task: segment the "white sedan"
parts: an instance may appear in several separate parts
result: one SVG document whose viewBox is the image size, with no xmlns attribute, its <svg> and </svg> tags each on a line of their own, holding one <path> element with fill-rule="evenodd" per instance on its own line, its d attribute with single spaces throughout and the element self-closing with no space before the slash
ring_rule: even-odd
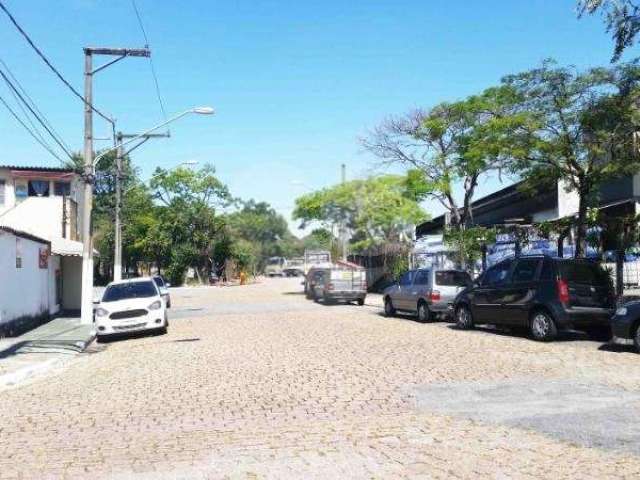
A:
<svg viewBox="0 0 640 480">
<path fill-rule="evenodd" d="M 152 278 L 135 278 L 110 283 L 106 288 L 101 300 L 95 310 L 95 320 L 98 337 L 136 331 L 151 330 L 166 334 L 168 327 L 168 321 L 165 301 Z"/>
</svg>

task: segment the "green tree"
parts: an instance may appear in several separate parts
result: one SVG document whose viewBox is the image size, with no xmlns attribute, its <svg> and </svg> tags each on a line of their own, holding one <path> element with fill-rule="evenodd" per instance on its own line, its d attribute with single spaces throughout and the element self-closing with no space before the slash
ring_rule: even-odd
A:
<svg viewBox="0 0 640 480">
<path fill-rule="evenodd" d="M 578 0 L 578 14 L 580 17 L 586 14 L 593 14 L 597 12 L 601 12 L 605 18 L 607 32 L 611 33 L 615 45 L 612 58 L 612 62 L 618 61 L 624 51 L 633 44 L 637 35 L 640 30 L 640 6 L 635 1 L 629 0 Z"/>
<path fill-rule="evenodd" d="M 514 101 L 513 91 L 503 88 L 494 88 L 461 101 L 441 103 L 427 111 L 419 110 L 398 118 L 391 118 L 374 130 L 370 136 L 362 140 L 364 147 L 382 160 L 383 164 L 397 164 L 409 169 L 408 178 L 410 189 L 417 198 L 430 198 L 439 202 L 449 214 L 452 228 L 468 225 L 472 219 L 471 204 L 479 181 L 484 174 L 500 169 L 505 165 L 501 147 L 513 127 L 513 118 L 506 115 Z M 456 188 L 461 190 L 461 201 L 456 194 Z"/>
<path fill-rule="evenodd" d="M 156 169 L 150 181 L 150 189 L 159 206 L 153 211 L 160 221 L 156 228 L 150 228 L 148 234 L 155 235 L 148 242 L 147 248 L 151 247 L 156 240 L 169 251 L 168 270 L 173 282 L 180 283 L 187 268 L 193 267 L 201 283 L 211 270 L 216 237 L 223 229 L 225 225 L 223 217 L 216 214 L 216 208 L 228 206 L 233 200 L 226 186 L 215 175 L 215 169 L 209 164 L 199 170 L 195 170 L 179 167 L 172 170 Z M 163 241 L 166 237 L 169 241 L 167 246 Z"/>
<path fill-rule="evenodd" d="M 352 249 L 361 250 L 384 243 L 406 242 L 411 238 L 413 226 L 417 223 L 427 219 L 428 215 L 424 212 L 410 189 L 406 176 L 384 175 L 363 180 L 355 180 L 304 195 L 296 199 L 293 218 L 300 220 L 303 228 L 312 223 L 318 223 L 328 231 L 332 231 L 337 225 L 343 225 L 350 230 L 352 238 Z"/>
<path fill-rule="evenodd" d="M 250 200 L 243 203 L 241 209 L 226 216 L 230 234 L 235 238 L 240 239 L 256 244 L 254 252 L 257 256 L 256 268 L 260 268 L 267 257 L 276 256 L 292 257 L 300 254 L 300 242 L 289 230 L 288 224 L 285 218 L 274 210 L 268 203 Z"/>
<path fill-rule="evenodd" d="M 576 222 L 576 256 L 584 255 L 588 209 L 595 205 L 600 187 L 605 180 L 637 171 L 639 163 L 633 147 L 636 121 L 635 103 L 638 95 L 638 83 L 640 71 L 634 63 L 612 68 L 593 68 L 582 73 L 570 68 L 559 67 L 552 61 L 545 61 L 541 67 L 522 73 L 505 77 L 502 85 L 511 90 L 517 100 L 511 113 L 516 128 L 510 132 L 509 140 L 501 146 L 512 160 L 511 170 L 527 179 L 533 185 L 561 180 L 566 190 L 576 192 L 580 200 Z"/>
</svg>

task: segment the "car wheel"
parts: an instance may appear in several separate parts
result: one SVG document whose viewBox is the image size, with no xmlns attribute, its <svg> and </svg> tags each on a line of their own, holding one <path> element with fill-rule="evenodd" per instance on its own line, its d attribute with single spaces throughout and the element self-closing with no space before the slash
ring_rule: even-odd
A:
<svg viewBox="0 0 640 480">
<path fill-rule="evenodd" d="M 460 329 L 471 329 L 474 327 L 474 323 L 471 311 L 466 305 L 460 305 L 456 311 L 456 326 Z"/>
<path fill-rule="evenodd" d="M 539 310 L 533 313 L 530 323 L 530 331 L 533 338 L 538 341 L 552 341 L 557 335 L 557 328 L 553 319 L 548 313 Z"/>
<path fill-rule="evenodd" d="M 357 298 L 357 303 L 359 306 L 363 306 L 365 302 L 365 299 L 363 298 L 359 298 L 358 300 Z"/>
<path fill-rule="evenodd" d="M 390 298 L 386 298 L 385 300 L 384 307 L 384 312 L 386 317 L 394 316 L 396 312 L 395 308 L 393 306 L 392 302 Z"/>
<path fill-rule="evenodd" d="M 431 316 L 431 314 L 427 305 L 424 301 L 422 301 L 418 304 L 417 311 L 417 315 L 418 321 L 424 323 L 429 321 Z"/>
</svg>

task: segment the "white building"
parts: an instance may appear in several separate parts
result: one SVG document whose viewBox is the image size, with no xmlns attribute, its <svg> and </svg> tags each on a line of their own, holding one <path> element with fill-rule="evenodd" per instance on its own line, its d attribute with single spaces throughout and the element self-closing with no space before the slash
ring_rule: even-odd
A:
<svg viewBox="0 0 640 480">
<path fill-rule="evenodd" d="M 38 167 L 0 166 L 0 225 L 6 238 L 0 243 L 0 258 L 1 292 L 22 291 L 35 288 L 37 282 L 41 282 L 44 274 L 35 263 L 35 271 L 32 263 L 25 264 L 25 267 L 17 268 L 16 247 L 24 240 L 27 249 L 37 248 L 41 250 L 44 241 L 48 246 L 49 257 L 48 268 L 48 289 L 56 294 L 50 295 L 47 310 L 44 306 L 44 296 L 19 295 L 4 297 L 0 294 L 0 324 L 16 321 L 16 315 L 31 315 L 35 312 L 47 312 L 51 315 L 64 311 L 71 312 L 80 310 L 82 259 L 81 226 L 82 182 L 79 176 L 70 169 Z M 14 240 L 9 239 L 9 231 L 14 236 Z M 17 307 L 11 302 L 18 302 L 22 305 Z M 57 302 L 52 304 L 52 298 Z"/>
</svg>

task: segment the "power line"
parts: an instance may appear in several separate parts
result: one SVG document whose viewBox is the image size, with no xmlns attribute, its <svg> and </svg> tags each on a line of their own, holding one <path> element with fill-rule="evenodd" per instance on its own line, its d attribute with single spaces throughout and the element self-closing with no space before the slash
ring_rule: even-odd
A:
<svg viewBox="0 0 640 480">
<path fill-rule="evenodd" d="M 0 75 L 11 89 L 20 99 L 38 121 L 66 154 L 73 160 L 73 156 L 65 146 L 44 122 L 28 103 L 6 75 L 0 68 Z"/>
<path fill-rule="evenodd" d="M 34 110 L 39 114 L 47 125 L 56 135 L 68 150 L 72 150 L 69 147 L 46 117 L 44 113 L 38 108 L 36 104 L 5 62 L 0 57 L 0 64 L 18 87 L 22 93 L 29 101 Z M 29 123 L 43 141 L 44 139 L 26 111 L 16 94 L 11 90 L 12 93 L 16 102 L 22 111 Z"/>
<path fill-rule="evenodd" d="M 63 164 L 65 163 L 53 150 L 47 143 L 37 137 L 34 133 L 19 117 L 2 96 L 0 96 L 0 101 L 15 119 L 26 131 L 45 149 L 54 157 L 58 160 Z"/>
<path fill-rule="evenodd" d="M 165 112 L 164 103 L 161 94 L 158 80 L 153 60 L 151 56 L 149 56 L 149 64 L 155 87 L 156 94 L 162 114 L 165 120 L 167 120 L 166 110 Z M 130 0 L 133 8 L 141 31 L 145 42 L 145 48 L 149 48 L 149 42 L 147 34 L 142 21 L 140 13 L 135 0 Z"/>
<path fill-rule="evenodd" d="M 0 2 L 0 7 L 5 13 L 13 24 L 38 55 L 45 63 L 72 93 L 81 100 L 82 100 L 84 104 L 88 106 L 97 114 L 107 121 L 113 123 L 112 119 L 101 112 L 88 102 L 62 75 L 35 44 L 23 29 L 1 1 Z"/>
</svg>

